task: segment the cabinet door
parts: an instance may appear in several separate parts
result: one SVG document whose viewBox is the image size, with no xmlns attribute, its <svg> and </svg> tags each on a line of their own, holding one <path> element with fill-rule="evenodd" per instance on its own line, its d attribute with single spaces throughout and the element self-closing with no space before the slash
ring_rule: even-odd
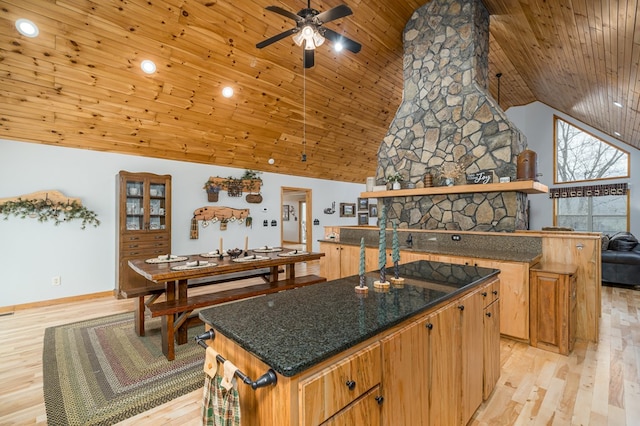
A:
<svg viewBox="0 0 640 426">
<path fill-rule="evenodd" d="M 371 426 L 380 425 L 381 417 L 381 407 L 377 399 L 380 395 L 380 387 L 378 385 L 348 407 L 325 422 L 321 425 L 328 426 L 347 426 L 362 425 Z"/>
<path fill-rule="evenodd" d="M 500 315 L 501 333 L 508 336 L 529 342 L 529 267 L 526 263 L 477 260 L 478 266 L 496 269 L 500 269 L 500 290 L 501 310 Z"/>
<path fill-rule="evenodd" d="M 381 341 L 382 353 L 382 388 L 384 399 L 382 407 L 382 425 L 429 425 L 429 349 L 428 332 L 426 327 L 429 322 L 428 317 L 416 321 L 385 338 Z"/>
<path fill-rule="evenodd" d="M 462 359 L 461 363 L 462 375 L 461 373 L 462 404 L 461 408 L 462 424 L 466 424 L 475 412 L 482 402 L 483 398 L 483 314 L 484 306 L 482 292 L 488 290 L 485 288 L 481 290 L 477 290 L 461 299 L 458 304 L 461 328 L 461 342 L 460 351 Z"/>
<path fill-rule="evenodd" d="M 340 276 L 343 277 L 360 274 L 359 273 L 360 247 L 358 246 L 342 245 L 340 253 L 341 258 L 340 261 Z"/>
<path fill-rule="evenodd" d="M 400 264 L 404 264 L 416 261 L 423 260 L 427 261 L 431 260 L 431 256 L 427 253 L 414 252 L 410 251 L 400 251 Z"/>
<path fill-rule="evenodd" d="M 489 398 L 500 376 L 500 370 L 501 366 L 500 359 L 500 299 L 497 299 L 484 309 L 484 314 L 483 323 L 484 331 L 483 358 L 484 362 L 483 371 L 483 399 L 485 400 Z"/>
<path fill-rule="evenodd" d="M 332 243 L 320 243 L 320 251 L 325 253 L 325 256 L 320 259 L 320 274 L 329 281 L 340 278 L 341 268 L 340 262 L 341 258 L 341 245 Z"/>
<path fill-rule="evenodd" d="M 439 425 L 450 425 L 459 424 L 461 417 L 461 338 L 461 334 L 459 318 L 459 310 L 455 303 L 436 312 L 430 316 L 429 322 L 432 326 L 428 328 L 429 340 L 429 359 L 430 383 L 429 422 L 422 424 Z"/>
</svg>

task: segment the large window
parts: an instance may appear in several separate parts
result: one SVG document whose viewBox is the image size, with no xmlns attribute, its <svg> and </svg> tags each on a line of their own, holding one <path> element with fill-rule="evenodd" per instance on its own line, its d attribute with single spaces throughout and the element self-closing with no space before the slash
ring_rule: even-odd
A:
<svg viewBox="0 0 640 426">
<path fill-rule="evenodd" d="M 578 231 L 597 232 L 601 232 L 607 234 L 612 234 L 616 232 L 628 230 L 627 208 L 628 202 L 628 195 L 611 195 L 609 196 L 560 198 L 556 199 L 556 226 L 569 227 Z"/>
<path fill-rule="evenodd" d="M 555 183 L 564 183 L 629 177 L 629 153 L 616 147 L 573 125 L 554 115 L 555 133 L 555 166 L 556 172 L 554 178 Z"/>
<path fill-rule="evenodd" d="M 629 153 L 614 146 L 563 120 L 554 116 L 555 156 L 555 170 L 554 183 L 561 183 L 593 181 L 629 177 Z M 629 197 L 626 184 L 552 188 L 550 195 L 555 199 L 554 210 L 554 222 L 556 226 L 569 227 L 579 231 L 611 233 L 628 230 Z"/>
</svg>

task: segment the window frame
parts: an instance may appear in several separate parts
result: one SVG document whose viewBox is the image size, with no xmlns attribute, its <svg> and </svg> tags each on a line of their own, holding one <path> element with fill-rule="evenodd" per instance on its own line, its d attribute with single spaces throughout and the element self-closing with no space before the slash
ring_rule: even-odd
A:
<svg viewBox="0 0 640 426">
<path fill-rule="evenodd" d="M 631 189 L 628 189 L 626 196 L 626 229 L 621 231 L 630 232 L 630 202 L 631 198 L 630 195 Z M 564 198 L 553 198 L 553 226 L 558 226 L 558 201 Z M 589 222 L 590 227 L 592 228 L 593 222 L 593 213 L 592 215 L 593 207 L 591 200 L 589 203 L 589 212 L 588 216 Z M 600 231 L 593 230 L 583 231 L 581 232 L 597 232 L 605 234 L 607 232 Z M 595 198 L 593 197 L 583 197 L 586 198 Z"/>
</svg>

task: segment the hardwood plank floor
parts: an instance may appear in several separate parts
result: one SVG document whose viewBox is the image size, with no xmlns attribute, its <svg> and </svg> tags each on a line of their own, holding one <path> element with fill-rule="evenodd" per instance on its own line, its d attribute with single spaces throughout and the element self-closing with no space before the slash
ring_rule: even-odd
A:
<svg viewBox="0 0 640 426">
<path fill-rule="evenodd" d="M 501 341 L 501 377 L 490 399 L 483 404 L 471 421 L 470 425 L 640 425 L 640 291 L 603 286 L 603 314 L 601 320 L 601 336 L 598 344 L 579 341 L 570 356 L 562 356 L 507 339 Z M 0 317 L 0 425 L 47 424 L 42 389 L 42 357 L 44 331 L 46 327 L 133 310 L 133 301 L 102 297 L 90 300 L 19 310 L 10 315 Z M 202 393 L 200 389 L 127 420 L 121 425 L 200 425 L 200 404 Z M 307 273 L 318 273 L 318 262 L 309 262 Z M 244 284 L 256 283 L 256 280 L 244 280 Z M 220 285 L 222 289 L 239 283 Z"/>
</svg>

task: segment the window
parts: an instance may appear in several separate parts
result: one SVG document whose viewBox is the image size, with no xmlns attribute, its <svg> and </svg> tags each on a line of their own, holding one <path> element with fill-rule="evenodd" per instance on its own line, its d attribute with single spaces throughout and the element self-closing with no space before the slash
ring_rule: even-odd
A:
<svg viewBox="0 0 640 426">
<path fill-rule="evenodd" d="M 555 155 L 555 170 L 554 183 L 563 183 L 629 177 L 629 153 L 612 145 L 565 121 L 554 115 Z"/>
<path fill-rule="evenodd" d="M 554 121 L 555 165 L 554 183 L 561 183 L 593 181 L 625 178 L 629 177 L 630 154 L 555 116 Z M 554 208 L 554 222 L 555 226 L 570 227 L 578 231 L 613 233 L 620 231 L 628 231 L 629 197 L 626 184 L 611 184 L 574 187 L 551 188 L 550 196 L 555 199 Z"/>
<path fill-rule="evenodd" d="M 560 198 L 556 199 L 556 226 L 570 227 L 577 231 L 596 232 L 601 232 L 607 234 L 612 234 L 616 232 L 628 230 L 627 208 L 628 204 L 628 194 L 626 195 L 614 195 L 593 197 L 582 197 Z"/>
</svg>

